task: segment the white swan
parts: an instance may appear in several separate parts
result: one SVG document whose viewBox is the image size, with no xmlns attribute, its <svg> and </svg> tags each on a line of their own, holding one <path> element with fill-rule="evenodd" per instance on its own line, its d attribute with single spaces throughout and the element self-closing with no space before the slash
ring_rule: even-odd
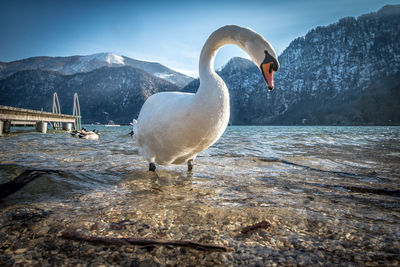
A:
<svg viewBox="0 0 400 267">
<path fill-rule="evenodd" d="M 223 133 L 227 126 L 230 114 L 229 93 L 225 83 L 214 71 L 214 59 L 217 51 L 225 44 L 235 44 L 244 50 L 251 58 L 254 63 L 259 66 L 269 89 L 273 90 L 273 71 L 279 70 L 279 64 L 274 48 L 261 36 L 252 30 L 234 25 L 222 27 L 211 34 L 202 49 L 199 64 L 199 72 L 200 86 L 196 94 L 176 92 L 164 92 L 155 94 L 148 98 L 140 112 L 137 125 L 137 143 L 140 152 L 149 162 L 149 170 L 155 171 L 156 163 L 162 165 L 188 163 L 188 170 L 192 169 L 194 160 L 197 154 L 215 143 Z"/>
</svg>

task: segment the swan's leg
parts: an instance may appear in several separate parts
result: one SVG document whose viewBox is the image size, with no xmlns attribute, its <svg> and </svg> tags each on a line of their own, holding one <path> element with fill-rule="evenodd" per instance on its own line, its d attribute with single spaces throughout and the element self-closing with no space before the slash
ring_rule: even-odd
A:
<svg viewBox="0 0 400 267">
<path fill-rule="evenodd" d="M 194 163 L 193 159 L 189 159 L 191 160 L 188 160 L 187 164 L 188 168 L 188 171 L 192 171 L 193 169 Z"/>
<path fill-rule="evenodd" d="M 149 171 L 155 172 L 156 168 L 156 167 L 155 163 L 151 162 L 149 164 Z"/>
</svg>

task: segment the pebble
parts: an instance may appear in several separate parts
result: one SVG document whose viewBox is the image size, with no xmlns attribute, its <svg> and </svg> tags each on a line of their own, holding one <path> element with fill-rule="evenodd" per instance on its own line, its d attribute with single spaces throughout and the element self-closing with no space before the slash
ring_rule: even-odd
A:
<svg viewBox="0 0 400 267">
<path fill-rule="evenodd" d="M 43 227 L 39 229 L 38 230 L 36 233 L 37 236 L 42 236 L 47 235 L 47 234 L 50 229 L 50 227 L 46 226 L 44 227 Z"/>
<path fill-rule="evenodd" d="M 26 252 L 27 250 L 27 248 L 22 248 L 15 250 L 16 255 L 17 254 L 21 254 Z"/>
</svg>

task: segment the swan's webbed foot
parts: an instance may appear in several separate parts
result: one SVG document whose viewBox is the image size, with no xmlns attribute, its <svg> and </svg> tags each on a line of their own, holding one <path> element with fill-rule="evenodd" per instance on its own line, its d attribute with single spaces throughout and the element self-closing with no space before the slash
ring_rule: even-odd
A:
<svg viewBox="0 0 400 267">
<path fill-rule="evenodd" d="M 191 160 L 188 160 L 187 164 L 188 168 L 188 171 L 192 171 L 193 169 L 194 163 L 193 159 L 189 159 Z"/>
<path fill-rule="evenodd" d="M 151 163 L 153 162 L 149 163 L 149 171 L 155 172 L 156 168 L 156 167 L 155 163 Z"/>
</svg>

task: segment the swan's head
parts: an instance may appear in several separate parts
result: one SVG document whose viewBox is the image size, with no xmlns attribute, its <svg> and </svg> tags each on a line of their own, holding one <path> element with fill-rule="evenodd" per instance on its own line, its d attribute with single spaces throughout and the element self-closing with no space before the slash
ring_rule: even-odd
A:
<svg viewBox="0 0 400 267">
<path fill-rule="evenodd" d="M 242 36 L 242 45 L 253 61 L 260 69 L 268 88 L 271 90 L 274 88 L 273 72 L 278 70 L 280 66 L 274 49 L 271 44 L 260 35 L 252 30 L 247 28 L 247 33 Z"/>
<path fill-rule="evenodd" d="M 248 28 L 244 28 L 236 25 L 226 25 L 213 32 L 210 36 L 203 48 L 200 57 L 199 71 L 200 76 L 203 69 L 208 70 L 212 68 L 216 51 L 225 44 L 233 44 L 237 45 L 245 51 L 250 56 L 252 60 L 260 69 L 268 88 L 271 90 L 274 88 L 273 72 L 279 70 L 279 63 L 274 49 L 269 42 L 256 32 Z"/>
</svg>

